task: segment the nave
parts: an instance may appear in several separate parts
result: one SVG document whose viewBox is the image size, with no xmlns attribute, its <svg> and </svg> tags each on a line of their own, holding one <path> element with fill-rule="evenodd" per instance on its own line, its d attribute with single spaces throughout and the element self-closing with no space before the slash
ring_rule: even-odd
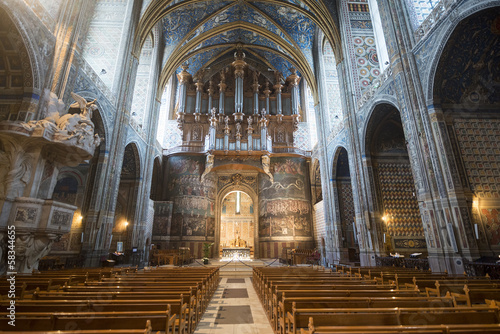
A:
<svg viewBox="0 0 500 334">
<path fill-rule="evenodd" d="M 187 267 L 162 266 L 140 269 L 136 267 L 71 269 L 20 275 L 16 276 L 15 327 L 3 321 L 0 330 L 11 333 L 47 334 L 150 333 L 206 334 L 233 333 L 268 334 L 395 333 L 500 333 L 499 313 L 500 297 L 500 281 L 487 276 L 477 277 L 394 267 L 371 267 L 295 265 L 291 266 L 257 260 L 252 262 L 232 261 L 223 265 L 214 260 L 209 267 L 196 263 Z M 0 288 L 3 319 L 8 319 L 10 303 L 6 296 L 10 287 L 4 275 Z"/>
</svg>

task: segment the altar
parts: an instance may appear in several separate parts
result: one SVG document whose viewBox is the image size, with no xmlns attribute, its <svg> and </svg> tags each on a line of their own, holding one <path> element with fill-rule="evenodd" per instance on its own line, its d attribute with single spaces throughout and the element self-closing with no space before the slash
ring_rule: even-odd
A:
<svg viewBox="0 0 500 334">
<path fill-rule="evenodd" d="M 246 247 L 223 247 L 222 250 L 222 257 L 225 258 L 232 258 L 236 257 L 240 259 L 250 259 L 250 248 Z"/>
</svg>

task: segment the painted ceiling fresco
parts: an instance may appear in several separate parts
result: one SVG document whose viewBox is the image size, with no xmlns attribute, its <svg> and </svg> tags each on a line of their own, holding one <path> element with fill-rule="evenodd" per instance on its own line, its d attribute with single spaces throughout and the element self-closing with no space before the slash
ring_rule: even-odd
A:
<svg viewBox="0 0 500 334">
<path fill-rule="evenodd" d="M 322 27 L 331 27 L 331 18 L 320 18 L 327 10 L 323 2 L 315 0 L 253 0 L 207 1 L 185 0 L 152 0 L 144 12 L 142 19 L 144 23 L 160 19 L 163 30 L 167 63 L 174 62 L 176 68 L 171 70 L 178 70 L 184 61 L 190 64 L 188 71 L 193 75 L 219 58 L 223 59 L 227 53 L 241 45 L 247 54 L 253 54 L 273 70 L 282 72 L 285 77 L 291 74 L 290 67 L 296 67 L 301 76 L 307 71 L 313 78 L 314 68 L 312 51 L 316 31 Z"/>
<path fill-rule="evenodd" d="M 442 55 L 436 75 L 435 86 L 435 95 L 443 103 L 456 104 L 492 106 L 500 103 L 500 58 L 500 9 L 494 8 L 477 13 L 466 19 L 459 24 L 448 41 Z M 460 48 L 455 47 L 460 44 Z"/>
</svg>

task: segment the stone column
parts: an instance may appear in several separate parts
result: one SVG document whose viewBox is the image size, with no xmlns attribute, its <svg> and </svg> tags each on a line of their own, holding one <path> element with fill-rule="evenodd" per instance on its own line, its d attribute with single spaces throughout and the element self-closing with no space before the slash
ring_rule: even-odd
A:
<svg viewBox="0 0 500 334">
<path fill-rule="evenodd" d="M 94 6 L 91 1 L 69 1 L 61 3 L 61 10 L 59 16 L 57 27 L 54 33 L 56 40 L 53 63 L 54 65 L 48 72 L 47 88 L 58 96 L 62 98 L 66 92 L 68 81 L 70 78 L 70 73 L 79 67 L 75 53 L 79 52 L 79 46 L 85 38 L 90 20 L 92 10 Z"/>
<path fill-rule="evenodd" d="M 161 96 L 157 96 L 158 92 L 157 89 L 152 89 L 150 94 L 147 98 L 147 109 L 151 115 L 148 119 L 147 134 L 147 146 L 144 159 L 147 162 L 143 171 L 142 179 L 139 185 L 136 210 L 136 218 L 134 222 L 131 237 L 132 245 L 138 248 L 137 252 L 134 256 L 133 263 L 136 265 L 140 263 L 147 264 L 149 249 L 146 248 L 146 241 L 149 237 L 150 243 L 152 239 L 151 233 L 152 227 L 148 226 L 149 220 L 148 216 L 153 205 L 150 200 L 151 182 L 153 171 L 153 163 L 156 153 L 156 135 L 158 128 L 158 120 L 161 103 Z M 157 87 L 158 83 L 159 75 L 161 71 L 161 61 L 164 48 L 162 38 L 154 38 L 155 42 L 153 54 L 152 69 L 151 78 L 153 78 L 151 83 L 152 87 Z M 161 27 L 158 25 L 155 30 L 161 31 Z M 127 252 L 131 254 L 131 248 Z"/>
<path fill-rule="evenodd" d="M 85 226 L 84 241 L 82 245 L 82 254 L 86 259 L 85 266 L 98 266 L 101 256 L 108 256 L 111 234 L 114 223 L 114 215 L 120 179 L 121 169 L 129 124 L 130 116 L 130 109 L 132 101 L 136 75 L 139 62 L 137 56 L 132 54 L 132 45 L 130 42 L 123 51 L 122 57 L 124 66 L 117 79 L 118 81 L 116 113 L 112 131 L 108 134 L 109 142 L 109 157 L 113 157 L 113 161 L 107 164 L 104 164 L 100 174 L 105 182 L 106 186 L 98 189 L 99 193 L 96 195 L 99 200 L 100 210 L 90 217 L 85 217 L 84 222 Z M 140 1 L 130 3 L 133 7 L 128 21 L 129 25 L 126 30 L 127 36 L 134 36 L 137 25 L 139 21 L 142 2 Z"/>
<path fill-rule="evenodd" d="M 396 90 L 395 91 L 401 106 L 400 110 L 405 136 L 408 140 L 407 148 L 409 155 L 422 217 L 430 217 L 429 223 L 423 222 L 427 241 L 432 231 L 438 231 L 439 238 L 433 246 L 428 244 L 428 258 L 432 271 L 446 271 L 456 274 L 460 274 L 464 272 L 463 257 L 469 257 L 468 251 L 463 248 L 457 249 L 460 244 L 454 240 L 458 234 L 452 226 L 464 228 L 461 215 L 454 212 L 457 205 L 456 196 L 447 183 L 452 176 L 446 160 L 440 154 L 438 144 L 442 138 L 435 135 L 440 131 L 434 131 L 433 127 L 439 128 L 438 122 L 432 124 L 419 77 L 411 74 L 418 73 L 416 62 L 412 49 L 413 36 L 409 28 L 407 13 L 404 3 L 396 1 L 378 1 L 379 8 L 383 23 Z"/>
</svg>

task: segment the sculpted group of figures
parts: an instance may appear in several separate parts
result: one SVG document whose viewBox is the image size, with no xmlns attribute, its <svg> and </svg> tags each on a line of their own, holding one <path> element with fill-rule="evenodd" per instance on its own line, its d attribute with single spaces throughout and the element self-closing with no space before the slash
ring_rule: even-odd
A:
<svg viewBox="0 0 500 334">
<path fill-rule="evenodd" d="M 62 100 L 58 98 L 56 94 L 46 89 L 44 98 L 48 102 L 44 112 L 45 118 L 35 121 L 30 121 L 21 125 L 26 129 L 32 131 L 37 128 L 49 129 L 55 132 L 57 139 L 64 141 L 76 141 L 77 144 L 94 148 L 99 145 L 102 139 L 98 134 L 94 133 L 94 125 L 91 120 L 93 111 L 97 110 L 96 100 L 89 102 L 84 98 L 72 92 L 71 95 L 76 102 L 70 105 L 70 109 L 75 108 L 80 110 L 80 113 L 67 113 L 62 116 L 65 106 Z"/>
</svg>

